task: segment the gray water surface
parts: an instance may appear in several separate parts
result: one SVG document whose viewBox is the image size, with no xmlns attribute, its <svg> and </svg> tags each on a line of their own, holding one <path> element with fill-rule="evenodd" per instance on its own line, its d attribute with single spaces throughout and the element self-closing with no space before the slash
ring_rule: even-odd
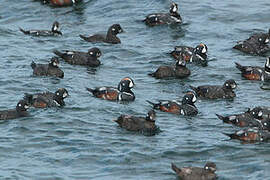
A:
<svg viewBox="0 0 270 180">
<path fill-rule="evenodd" d="M 172 161 L 179 166 L 203 166 L 207 160 L 217 163 L 219 179 L 264 179 L 270 179 L 270 164 L 269 143 L 242 144 L 223 135 L 223 132 L 234 132 L 237 128 L 224 124 L 216 117 L 215 113 L 226 115 L 245 111 L 250 107 L 261 105 L 269 106 L 269 91 L 260 90 L 261 83 L 244 80 L 234 65 L 234 61 L 242 64 L 264 66 L 265 57 L 246 55 L 231 48 L 236 42 L 248 38 L 253 32 L 267 32 L 269 27 L 270 2 L 265 0 L 229 0 L 225 1 L 207 0 L 202 1 L 192 0 L 175 1 L 179 4 L 179 11 L 185 23 L 181 26 L 160 26 L 151 28 L 140 22 L 147 14 L 157 12 L 166 12 L 170 4 L 168 0 L 128 0 L 85 0 L 83 4 L 74 7 L 60 8 L 52 8 L 30 0 L 2 0 L 0 7 L 0 56 L 1 60 L 0 87 L 0 110 L 13 108 L 25 93 L 32 93 L 55 90 L 62 87 L 66 88 L 71 96 L 66 99 L 66 106 L 61 109 L 30 109 L 31 117 L 0 122 L 0 179 L 80 179 L 111 180 L 126 179 L 161 180 L 178 179 L 170 167 Z M 198 100 L 197 105 L 200 113 L 195 117 L 184 117 L 161 112 L 157 112 L 157 124 L 163 132 L 151 137 L 121 129 L 112 120 L 123 114 L 144 116 L 151 107 L 145 100 L 155 101 L 159 99 L 181 99 L 189 85 L 216 84 L 221 85 L 225 80 L 233 78 L 238 83 L 237 96 L 233 101 L 220 100 L 216 101 Z M 208 45 L 209 66 L 203 67 L 189 64 L 192 75 L 185 80 L 157 80 L 146 75 L 161 65 L 172 65 L 175 61 L 167 54 L 177 45 L 195 46 L 202 42 Z M 52 50 L 78 50 L 85 51 L 94 46 L 100 48 L 103 53 L 101 66 L 95 69 L 78 66 L 73 66 L 62 61 L 61 67 L 65 73 L 64 79 L 45 77 L 33 77 L 30 65 L 33 59 L 39 63 L 46 63 L 53 55 Z M 131 76 L 137 86 L 133 89 L 137 100 L 127 104 L 111 102 L 93 98 L 84 87 L 109 86 L 116 86 L 121 78 Z M 92 44 L 79 39 L 79 34 L 89 35 L 98 32 L 106 32 L 109 26 L 115 23 L 120 23 L 126 33 L 119 34 L 122 44 L 113 45 L 100 43 Z M 25 29 L 50 29 L 54 20 L 60 21 L 63 37 L 36 37 L 26 36 L 18 30 L 19 26 Z"/>
</svg>

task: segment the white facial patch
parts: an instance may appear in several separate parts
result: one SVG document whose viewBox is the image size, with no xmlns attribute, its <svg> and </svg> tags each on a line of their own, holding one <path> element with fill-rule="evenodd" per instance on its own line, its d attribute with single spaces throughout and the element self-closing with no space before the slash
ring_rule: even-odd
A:
<svg viewBox="0 0 270 180">
<path fill-rule="evenodd" d="M 91 55 L 93 55 L 93 52 L 91 51 L 88 53 Z"/>
<path fill-rule="evenodd" d="M 192 99 L 193 104 L 195 102 L 196 102 L 197 99 L 195 95 L 194 95 Z"/>
<path fill-rule="evenodd" d="M 206 53 L 207 51 L 206 47 L 204 46 L 203 45 L 202 53 Z"/>
<path fill-rule="evenodd" d="M 58 64 L 55 62 L 53 62 L 53 66 L 57 66 Z"/>
<path fill-rule="evenodd" d="M 58 27 L 55 25 L 53 29 L 54 31 L 58 30 Z"/>
<path fill-rule="evenodd" d="M 130 80 L 129 86 L 130 88 L 134 87 L 134 85 L 132 81 Z"/>
<path fill-rule="evenodd" d="M 235 89 L 236 87 L 235 83 L 234 85 L 233 83 L 231 86 L 232 89 Z"/>
<path fill-rule="evenodd" d="M 27 109 L 30 107 L 27 105 L 25 105 L 24 108 Z"/>
<path fill-rule="evenodd" d="M 75 0 L 72 0 L 73 5 L 75 2 Z"/>
<path fill-rule="evenodd" d="M 259 111 L 258 115 L 260 118 L 263 114 L 263 112 L 261 111 Z"/>
<path fill-rule="evenodd" d="M 69 95 L 65 92 L 63 95 L 63 98 L 67 97 Z"/>
<path fill-rule="evenodd" d="M 268 37 L 267 39 L 266 37 L 265 43 L 268 43 L 269 41 Z"/>
<path fill-rule="evenodd" d="M 115 28 L 112 28 L 112 31 L 115 31 Z"/>
<path fill-rule="evenodd" d="M 177 12 L 177 7 L 175 5 L 172 10 L 173 12 Z"/>
<path fill-rule="evenodd" d="M 207 170 L 210 168 L 207 166 L 204 168 Z"/>
<path fill-rule="evenodd" d="M 59 96 L 59 92 L 57 92 L 56 95 Z"/>
<path fill-rule="evenodd" d="M 17 105 L 20 107 L 23 105 L 19 104 Z"/>
</svg>

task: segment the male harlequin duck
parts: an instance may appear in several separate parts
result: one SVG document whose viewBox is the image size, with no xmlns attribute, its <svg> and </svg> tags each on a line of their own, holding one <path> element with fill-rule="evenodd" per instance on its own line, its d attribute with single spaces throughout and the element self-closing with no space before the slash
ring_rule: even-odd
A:
<svg viewBox="0 0 270 180">
<path fill-rule="evenodd" d="M 237 69 L 239 69 L 241 72 L 242 77 L 243 77 L 249 80 L 267 81 L 270 79 L 270 57 L 268 57 L 265 64 L 264 69 L 263 67 L 253 66 L 243 66 L 236 62 L 235 62 Z"/>
<path fill-rule="evenodd" d="M 216 168 L 216 164 L 212 162 L 207 162 L 204 168 L 196 167 L 185 167 L 179 168 L 174 164 L 172 162 L 171 166 L 172 170 L 176 172 L 176 173 L 181 179 L 182 180 L 214 180 L 218 179 L 217 175 L 215 174 Z"/>
<path fill-rule="evenodd" d="M 149 101 L 146 101 L 150 104 L 153 105 L 153 108 L 156 109 L 166 112 L 183 115 L 191 116 L 196 115 L 198 114 L 198 110 L 194 104 L 196 101 L 196 95 L 193 93 L 188 93 L 183 97 L 181 105 L 179 101 L 165 101 L 163 100 L 158 103 L 154 103 Z"/>
<path fill-rule="evenodd" d="M 155 125 L 155 120 L 156 114 L 154 110 L 150 110 L 147 115 L 146 117 L 139 117 L 128 115 L 122 115 L 116 120 L 114 120 L 115 122 L 119 124 L 120 127 L 125 129 L 129 131 L 137 131 L 148 134 L 149 135 L 154 135 L 159 132 L 159 128 Z"/>
<path fill-rule="evenodd" d="M 259 142 L 268 141 L 270 138 L 270 131 L 266 130 L 262 130 L 258 128 L 250 128 L 246 129 L 237 131 L 236 132 L 231 134 L 225 133 L 223 134 L 227 136 L 228 136 L 232 139 L 237 139 L 244 142 Z"/>
<path fill-rule="evenodd" d="M 114 101 L 133 101 L 135 100 L 135 96 L 133 92 L 130 90 L 134 87 L 134 83 L 132 79 L 128 77 L 126 77 L 121 80 L 118 85 L 118 88 L 112 87 L 98 87 L 94 89 L 88 88 L 86 88 L 88 91 L 92 93 L 95 97 L 107 100 Z"/>
<path fill-rule="evenodd" d="M 107 35 L 99 34 L 95 34 L 91 36 L 87 37 L 82 35 L 79 35 L 80 37 L 86 41 L 91 42 L 102 42 L 114 44 L 118 44 L 122 42 L 120 40 L 116 35 L 123 32 L 123 30 L 120 25 L 121 24 L 114 24 L 110 27 L 109 28 L 107 32 Z"/>
<path fill-rule="evenodd" d="M 175 51 L 170 52 L 170 53 L 175 59 L 179 60 L 183 60 L 187 62 L 193 62 L 203 65 L 201 66 L 206 66 L 207 64 L 207 51 L 208 49 L 206 45 L 202 43 L 200 44 L 194 48 L 186 46 L 176 46 L 174 50 Z"/>
<path fill-rule="evenodd" d="M 53 6 L 60 7 L 71 6 L 82 1 L 83 0 L 41 0 L 44 2 L 42 3 L 47 3 Z"/>
<path fill-rule="evenodd" d="M 50 63 L 48 64 L 37 64 L 33 61 L 31 64 L 31 66 L 33 70 L 33 75 L 38 76 L 53 76 L 57 77 L 62 78 L 64 77 L 64 73 L 59 67 L 59 62 L 58 58 L 54 57 L 52 57 Z"/>
<path fill-rule="evenodd" d="M 187 77 L 191 74 L 190 70 L 186 67 L 186 62 L 184 61 L 178 60 L 175 66 L 161 66 L 153 73 L 147 74 L 158 79 L 165 78 L 173 77 L 178 78 L 183 78 Z"/>
<path fill-rule="evenodd" d="M 263 115 L 263 111 L 261 110 L 262 109 L 257 107 L 251 110 L 250 109 L 246 112 L 239 114 L 237 114 L 226 116 L 225 117 L 220 115 L 216 114 L 218 118 L 222 120 L 225 123 L 232 124 L 236 126 L 243 127 L 257 127 L 261 129 L 270 130 L 270 119 L 264 119 Z"/>
<path fill-rule="evenodd" d="M 182 19 L 179 13 L 178 12 L 178 6 L 177 4 L 173 2 L 170 7 L 170 9 L 169 13 L 156 13 L 147 15 L 147 17 L 142 21 L 146 23 L 146 25 L 152 26 L 164 24 L 173 24 L 182 23 Z"/>
<path fill-rule="evenodd" d="M 62 31 L 61 33 L 60 28 L 59 22 L 55 21 L 52 26 L 51 32 L 50 30 L 24 30 L 21 28 L 19 28 L 21 32 L 25 33 L 24 34 L 36 36 L 51 36 L 62 35 Z"/>
<path fill-rule="evenodd" d="M 266 52 L 270 50 L 269 46 L 266 44 L 269 43 L 270 30 L 269 29 L 269 33 L 258 33 L 253 35 L 249 38 L 246 40 L 237 42 L 237 46 L 236 44 L 233 48 L 241 51 L 245 53 L 256 55 L 262 55 L 266 53 Z"/>
<path fill-rule="evenodd" d="M 69 96 L 68 91 L 64 88 L 59 88 L 55 93 L 49 92 L 40 93 L 34 94 L 25 94 L 24 99 L 27 103 L 36 108 L 42 108 L 57 107 L 61 107 L 65 105 L 64 99 Z"/>
<path fill-rule="evenodd" d="M 16 119 L 16 118 L 29 116 L 29 112 L 28 114 L 27 109 L 29 108 L 28 103 L 24 100 L 20 100 L 17 104 L 16 109 L 4 110 L 0 111 L 0 120 Z"/>
<path fill-rule="evenodd" d="M 90 48 L 87 53 L 85 52 L 75 51 L 71 51 L 67 50 L 63 52 L 62 52 L 55 50 L 54 53 L 55 54 L 63 59 L 68 63 L 74 65 L 83 65 L 92 67 L 96 67 L 100 65 L 100 61 L 98 59 L 102 54 L 100 50 L 97 48 Z"/>
<path fill-rule="evenodd" d="M 233 91 L 237 86 L 236 82 L 232 79 L 230 79 L 226 81 L 225 82 L 222 86 L 214 85 L 204 85 L 196 87 L 190 86 L 192 90 L 194 90 L 198 96 L 199 97 L 205 98 L 208 99 L 217 99 L 221 98 L 225 99 L 234 98 L 236 95 L 234 91 Z"/>
</svg>

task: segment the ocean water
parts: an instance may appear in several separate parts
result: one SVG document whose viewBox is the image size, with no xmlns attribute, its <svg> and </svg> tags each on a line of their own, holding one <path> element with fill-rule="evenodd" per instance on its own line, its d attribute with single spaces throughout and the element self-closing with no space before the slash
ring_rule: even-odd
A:
<svg viewBox="0 0 270 180">
<path fill-rule="evenodd" d="M 115 0 L 87 0 L 77 6 L 62 8 L 53 8 L 32 0 L 2 0 L 0 7 L 0 92 L 0 110 L 14 108 L 25 93 L 34 93 L 46 91 L 55 91 L 59 88 L 66 88 L 70 95 L 64 108 L 40 109 L 30 109 L 30 117 L 0 122 L 0 179 L 58 179 L 81 179 L 109 180 L 128 179 L 163 180 L 178 179 L 170 167 L 172 161 L 178 166 L 203 166 L 207 160 L 217 163 L 219 179 L 242 179 L 263 180 L 270 179 L 270 166 L 269 143 L 243 144 L 235 140 L 231 140 L 222 133 L 234 132 L 237 128 L 223 123 L 216 117 L 216 113 L 224 115 L 242 112 L 259 105 L 269 106 L 269 91 L 260 89 L 261 83 L 248 81 L 242 78 L 233 62 L 238 62 L 244 65 L 264 66 L 266 57 L 246 55 L 232 48 L 237 41 L 245 39 L 255 32 L 265 32 L 269 30 L 270 2 L 263 0 L 254 1 L 248 0 L 244 1 L 240 0 L 217 1 L 209 0 L 202 1 L 190 0 L 175 1 L 179 6 L 179 10 L 184 22 L 182 26 L 168 26 L 148 27 L 141 21 L 147 14 L 157 12 L 167 12 L 171 1 L 163 0 L 150 1 L 144 0 L 133 1 Z M 146 136 L 121 129 L 112 120 L 123 114 L 143 116 L 152 108 L 145 100 L 155 101 L 161 99 L 180 100 L 190 84 L 196 86 L 205 84 L 222 85 L 226 79 L 234 79 L 238 85 L 236 92 L 237 96 L 234 100 L 198 100 L 196 104 L 200 113 L 194 117 L 185 117 L 157 111 L 156 123 L 163 132 L 153 136 Z M 188 64 L 192 74 L 186 79 L 157 80 L 146 75 L 161 65 L 171 65 L 176 62 L 167 54 L 177 45 L 197 46 L 200 42 L 207 44 L 209 65 L 205 67 Z M 46 63 L 54 55 L 52 50 L 76 50 L 85 51 L 93 47 L 99 47 L 103 54 L 100 59 L 103 64 L 97 68 L 90 68 L 79 66 L 73 66 L 62 61 L 60 65 L 65 74 L 64 79 L 32 76 L 31 62 Z M 86 91 L 85 87 L 116 86 L 121 79 L 127 76 L 134 78 L 136 101 L 129 103 L 119 103 L 106 101 L 95 98 Z M 125 32 L 118 35 L 123 43 L 115 45 L 101 43 L 93 44 L 80 39 L 79 34 L 87 35 L 105 32 L 113 23 L 120 23 Z M 62 37 L 37 37 L 27 36 L 19 31 L 19 27 L 26 29 L 49 29 L 55 20 L 59 21 L 63 32 Z"/>
</svg>

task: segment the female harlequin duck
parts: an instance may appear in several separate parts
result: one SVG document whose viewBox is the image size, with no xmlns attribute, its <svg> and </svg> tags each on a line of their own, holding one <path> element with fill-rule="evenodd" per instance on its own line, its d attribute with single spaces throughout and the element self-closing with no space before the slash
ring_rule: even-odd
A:
<svg viewBox="0 0 270 180">
<path fill-rule="evenodd" d="M 251 37 L 246 40 L 237 42 L 237 46 L 236 44 L 233 48 L 241 51 L 245 53 L 256 55 L 262 55 L 266 53 L 266 52 L 270 50 L 269 46 L 266 44 L 269 43 L 270 30 L 269 29 L 269 33 L 260 33 L 252 35 Z"/>
<path fill-rule="evenodd" d="M 263 116 L 263 111 L 261 110 L 262 109 L 257 107 L 251 110 L 250 109 L 246 112 L 245 113 L 237 114 L 226 116 L 225 117 L 220 115 L 216 114 L 218 118 L 222 120 L 225 123 L 232 124 L 236 126 L 243 127 L 257 127 L 261 129 L 270 130 L 270 119 L 264 119 Z"/>
<path fill-rule="evenodd" d="M 71 51 L 67 50 L 62 53 L 62 52 L 55 50 L 54 53 L 55 54 L 63 59 L 68 63 L 74 65 L 83 65 L 92 67 L 96 67 L 100 65 L 100 61 L 98 59 L 102 54 L 100 50 L 97 48 L 90 48 L 87 53 L 85 52 L 75 51 Z"/>
<path fill-rule="evenodd" d="M 178 6 L 177 4 L 173 2 L 170 7 L 170 9 L 169 13 L 156 13 L 147 15 L 147 17 L 142 21 L 146 23 L 146 25 L 152 26 L 164 24 L 173 24 L 182 23 L 182 19 L 179 13 L 178 12 Z"/>
<path fill-rule="evenodd" d="M 64 88 L 59 88 L 55 93 L 49 92 L 40 93 L 34 94 L 25 94 L 24 99 L 27 103 L 36 108 L 42 108 L 57 107 L 61 107 L 65 105 L 64 99 L 69 96 L 68 91 Z"/>
<path fill-rule="evenodd" d="M 170 53 L 175 59 L 179 60 L 183 60 L 187 62 L 193 62 L 203 65 L 201 66 L 206 66 L 207 64 L 207 49 L 208 49 L 206 45 L 202 43 L 200 44 L 194 48 L 186 46 L 176 46 L 174 50 Z"/>
<path fill-rule="evenodd" d="M 71 6 L 82 1 L 83 0 L 41 0 L 44 2 L 42 3 L 47 3 L 53 6 L 59 7 L 70 6 Z"/>
<path fill-rule="evenodd" d="M 241 72 L 242 77 L 243 77 L 249 80 L 267 81 L 270 79 L 270 57 L 268 57 L 266 61 L 264 69 L 263 67 L 253 66 L 243 66 L 238 63 L 235 62 L 237 69 L 239 69 Z"/>
<path fill-rule="evenodd" d="M 122 32 L 123 32 L 123 30 L 120 25 L 121 24 L 114 24 L 110 27 L 109 28 L 107 32 L 107 35 L 100 34 L 96 34 L 88 37 L 81 35 L 79 35 L 80 37 L 86 41 L 91 42 L 103 42 L 107 43 L 116 44 L 121 43 L 120 39 L 116 36 L 118 34 Z"/>
<path fill-rule="evenodd" d="M 191 116 L 196 115 L 198 114 L 198 110 L 194 104 L 196 101 L 196 95 L 193 93 L 188 93 L 183 97 L 182 102 L 182 104 L 181 104 L 177 101 L 158 101 L 160 102 L 156 104 L 152 102 L 148 101 L 147 102 L 154 106 L 152 107 L 155 109 L 157 109 L 166 112 L 183 115 Z"/>
<path fill-rule="evenodd" d="M 51 32 L 50 30 L 24 30 L 21 28 L 19 28 L 21 32 L 25 33 L 24 34 L 36 36 L 51 36 L 62 35 L 62 32 L 60 30 L 60 26 L 58 22 L 56 21 L 55 21 L 52 26 Z"/>
<path fill-rule="evenodd" d="M 29 116 L 29 112 L 28 114 L 27 109 L 29 108 L 28 103 L 24 100 L 20 100 L 17 104 L 16 109 L 4 110 L 0 111 L 0 120 L 16 119 L 16 118 Z"/>
<path fill-rule="evenodd" d="M 234 132 L 236 133 L 230 134 L 224 133 L 224 135 L 228 136 L 232 139 L 237 139 L 244 142 L 257 142 L 268 141 L 270 138 L 270 131 L 266 130 L 262 130 L 258 128 L 249 128 L 247 129 L 241 130 Z"/>
<path fill-rule="evenodd" d="M 184 61 L 178 60 L 175 66 L 161 66 L 153 73 L 147 74 L 158 79 L 165 78 L 173 77 L 178 78 L 183 78 L 187 77 L 191 74 L 190 70 L 186 67 L 186 62 Z"/>
<path fill-rule="evenodd" d="M 48 64 L 37 64 L 33 61 L 31 64 L 31 66 L 33 70 L 33 75 L 38 76 L 53 76 L 57 77 L 62 78 L 64 77 L 64 73 L 59 67 L 59 62 L 58 58 L 54 57 L 52 57 L 50 63 Z"/>
<path fill-rule="evenodd" d="M 214 180 L 218 179 L 217 175 L 215 174 L 216 168 L 216 164 L 212 162 L 207 162 L 204 168 L 196 167 L 185 167 L 179 168 L 174 164 L 172 162 L 171 166 L 172 170 L 176 172 L 176 173 L 181 179 L 182 180 Z"/>
<path fill-rule="evenodd" d="M 154 110 L 150 110 L 147 115 L 146 117 L 139 117 L 128 115 L 122 115 L 116 120 L 114 120 L 115 122 L 119 124 L 120 127 L 125 129 L 129 131 L 137 131 L 150 135 L 154 135 L 159 132 L 159 128 L 155 125 L 155 119 L 156 115 Z"/>
<path fill-rule="evenodd" d="M 230 79 L 226 81 L 225 82 L 222 86 L 212 85 L 205 85 L 196 87 L 190 86 L 192 90 L 194 90 L 198 96 L 199 97 L 205 98 L 208 99 L 217 99 L 221 98 L 225 99 L 234 98 L 236 95 L 234 91 L 233 91 L 237 86 L 236 82 L 232 79 Z"/>
<path fill-rule="evenodd" d="M 135 100 L 135 96 L 133 92 L 130 90 L 134 87 L 134 83 L 132 79 L 128 77 L 126 77 L 121 80 L 118 85 L 118 88 L 110 87 L 98 87 L 94 89 L 88 88 L 86 88 L 88 91 L 92 93 L 95 97 L 107 100 L 114 101 L 133 101 Z"/>
</svg>

